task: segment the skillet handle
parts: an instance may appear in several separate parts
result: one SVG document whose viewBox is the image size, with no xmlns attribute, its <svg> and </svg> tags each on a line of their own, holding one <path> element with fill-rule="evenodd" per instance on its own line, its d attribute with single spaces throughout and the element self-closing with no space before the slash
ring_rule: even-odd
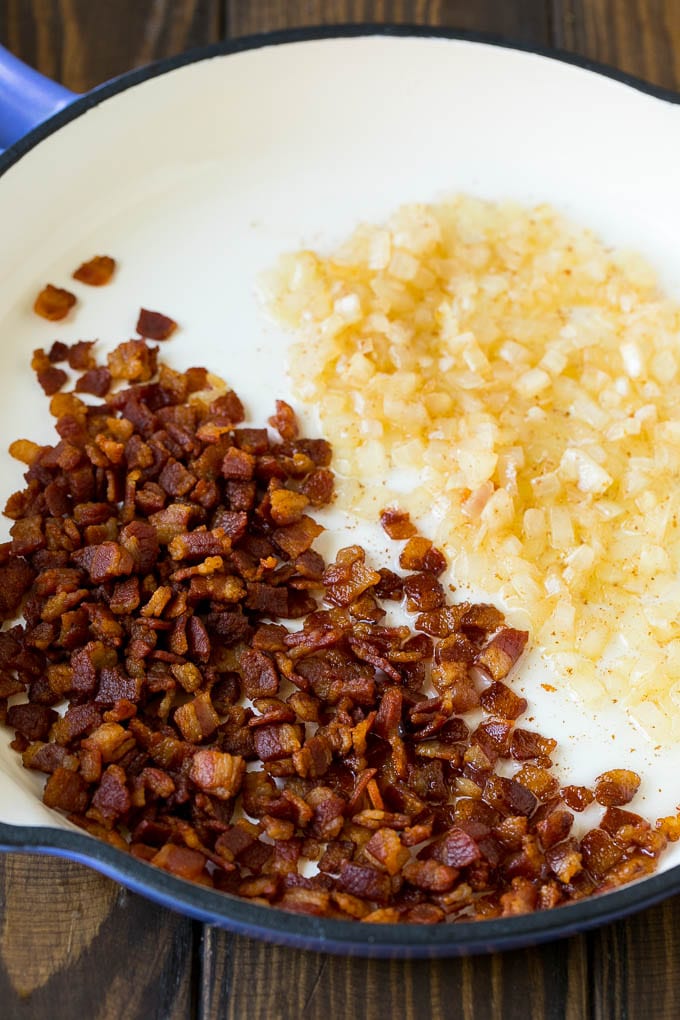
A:
<svg viewBox="0 0 680 1020">
<path fill-rule="evenodd" d="M 4 147 L 10 146 L 30 130 L 75 99 L 76 94 L 41 74 L 21 61 L 0 45 L 0 153 Z"/>
</svg>

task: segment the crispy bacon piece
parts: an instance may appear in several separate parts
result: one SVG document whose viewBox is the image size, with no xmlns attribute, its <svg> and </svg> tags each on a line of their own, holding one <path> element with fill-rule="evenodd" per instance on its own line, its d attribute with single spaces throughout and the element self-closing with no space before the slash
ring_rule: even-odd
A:
<svg viewBox="0 0 680 1020">
<path fill-rule="evenodd" d="M 380 903 L 388 901 L 391 890 L 391 883 L 388 875 L 380 872 L 374 868 L 347 862 L 342 865 L 337 882 L 338 887 L 343 891 L 352 895 Z"/>
<path fill-rule="evenodd" d="M 297 438 L 298 434 L 298 426 L 295 413 L 289 404 L 282 400 L 276 399 L 276 414 L 269 418 L 269 423 L 273 428 L 277 430 L 282 439 L 287 440 L 293 440 Z"/>
<path fill-rule="evenodd" d="M 189 773 L 191 779 L 199 788 L 221 800 L 226 800 L 235 796 L 240 790 L 245 770 L 245 762 L 242 757 L 212 750 L 199 750 L 193 756 Z"/>
<path fill-rule="evenodd" d="M 502 628 L 478 655 L 476 662 L 483 669 L 496 681 L 504 679 L 519 658 L 525 647 L 529 633 L 511 628 Z"/>
<path fill-rule="evenodd" d="M 48 284 L 38 295 L 34 304 L 34 311 L 40 316 L 50 321 L 59 321 L 65 318 L 76 302 L 75 295 L 66 290 Z"/>
<path fill-rule="evenodd" d="M 388 507 L 380 512 L 380 522 L 383 528 L 389 537 L 394 540 L 410 539 L 416 535 L 416 529 L 410 519 L 410 515 L 406 512 L 394 507 Z M 414 569 L 410 567 L 406 569 Z"/>
<path fill-rule="evenodd" d="M 75 389 L 76 392 L 83 392 L 102 397 L 108 393 L 110 388 L 112 379 L 111 374 L 107 368 L 100 367 L 87 370 L 76 382 Z"/>
<path fill-rule="evenodd" d="M 81 264 L 73 273 L 73 278 L 90 286 L 100 287 L 109 283 L 113 275 L 116 264 L 114 259 L 108 256 L 94 256 L 89 260 Z"/>
<path fill-rule="evenodd" d="M 641 780 L 637 774 L 627 769 L 615 769 L 605 773 L 598 777 L 595 788 L 595 798 L 598 803 L 607 807 L 624 805 L 630 802 L 639 788 Z"/>
<path fill-rule="evenodd" d="M 77 773 L 60 766 L 58 766 L 51 774 L 46 784 L 43 794 L 43 801 L 48 807 L 56 808 L 69 813 L 82 813 L 87 807 L 89 801 L 88 786 L 84 779 Z"/>
<path fill-rule="evenodd" d="M 179 877 L 192 881 L 198 881 L 204 874 L 207 858 L 198 851 L 170 843 L 166 843 L 150 860 L 155 865 Z"/>
<path fill-rule="evenodd" d="M 28 591 L 37 573 L 23 557 L 18 557 L 0 566 L 0 620 L 4 621 L 13 618 L 17 613 L 24 595 Z"/>
<path fill-rule="evenodd" d="M 157 341 L 162 341 L 166 340 L 174 333 L 177 328 L 177 323 L 169 317 L 161 313 L 144 309 L 141 309 L 137 321 L 136 329 L 140 336 Z"/>
</svg>

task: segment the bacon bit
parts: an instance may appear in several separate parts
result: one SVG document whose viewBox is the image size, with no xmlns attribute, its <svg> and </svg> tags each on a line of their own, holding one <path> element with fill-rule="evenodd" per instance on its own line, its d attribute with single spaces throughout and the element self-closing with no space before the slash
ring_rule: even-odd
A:
<svg viewBox="0 0 680 1020">
<path fill-rule="evenodd" d="M 562 788 L 561 794 L 568 807 L 577 812 L 581 812 L 593 802 L 595 798 L 593 792 L 586 787 L 580 786 L 569 785 Z"/>
<path fill-rule="evenodd" d="M 124 380 L 136 382 L 145 382 L 152 378 L 156 370 L 157 356 L 157 348 L 151 348 L 142 340 L 131 340 L 121 344 L 108 355 L 108 368 L 113 380 Z M 128 416 L 133 412 L 135 406 L 132 402 L 124 408 Z"/>
<path fill-rule="evenodd" d="M 276 413 L 268 421 L 272 428 L 276 429 L 282 439 L 290 441 L 296 439 L 298 435 L 298 426 L 295 413 L 289 404 L 282 400 L 276 399 Z"/>
<path fill-rule="evenodd" d="M 279 489 L 272 492 L 270 498 L 270 512 L 272 520 L 278 525 L 286 525 L 298 522 L 302 518 L 303 513 L 309 502 L 308 498 L 302 493 L 297 493 L 287 489 Z"/>
<path fill-rule="evenodd" d="M 43 800 L 46 806 L 68 812 L 82 813 L 87 807 L 89 800 L 89 796 L 87 784 L 81 776 L 74 772 L 58 766 L 50 776 L 46 784 L 43 794 Z"/>
<path fill-rule="evenodd" d="M 620 806 L 630 802 L 639 788 L 641 780 L 636 773 L 626 769 L 617 769 L 606 772 L 597 778 L 595 789 L 595 798 L 600 805 L 607 806 Z"/>
<path fill-rule="evenodd" d="M 177 323 L 172 319 L 158 312 L 141 309 L 139 315 L 136 327 L 137 332 L 143 337 L 158 341 L 162 341 L 166 340 L 174 333 L 177 328 Z"/>
<path fill-rule="evenodd" d="M 394 540 L 409 539 L 416 535 L 416 529 L 410 519 L 408 512 L 400 510 L 397 508 L 390 507 L 380 511 L 380 522 L 387 535 Z"/>
<path fill-rule="evenodd" d="M 500 897 L 501 913 L 504 917 L 533 912 L 536 908 L 537 898 L 537 892 L 535 886 L 525 878 L 517 877 L 512 880 L 512 890 Z"/>
<path fill-rule="evenodd" d="M 373 808 L 380 811 L 384 811 L 384 802 L 375 779 L 371 779 L 367 785 L 367 792 Z"/>
<path fill-rule="evenodd" d="M 89 816 L 102 824 L 107 828 L 112 828 L 115 822 L 126 817 L 131 807 L 131 800 L 125 771 L 119 765 L 111 764 L 103 773 L 97 789 L 92 800 Z"/>
<path fill-rule="evenodd" d="M 389 876 L 378 871 L 374 868 L 351 863 L 342 864 L 337 882 L 340 889 L 355 896 L 362 897 L 372 901 L 383 902 L 387 901 L 390 895 L 391 887 Z"/>
<path fill-rule="evenodd" d="M 677 815 L 660 818 L 657 822 L 657 827 L 666 837 L 670 842 L 677 842 L 680 838 L 680 816 Z"/>
<path fill-rule="evenodd" d="M 528 633 L 511 628 L 504 628 L 490 641 L 478 656 L 476 662 L 483 669 L 496 681 L 504 679 L 523 651 L 528 638 Z"/>
<path fill-rule="evenodd" d="M 364 847 L 364 854 L 369 857 L 376 866 L 385 870 L 390 876 L 398 875 L 405 863 L 410 860 L 410 853 L 402 844 L 398 834 L 392 828 L 383 828 L 377 830 Z"/>
<path fill-rule="evenodd" d="M 570 812 L 563 808 L 558 807 L 547 816 L 546 818 L 536 822 L 536 830 L 541 840 L 543 847 L 547 849 L 567 838 L 572 827 L 573 821 L 573 816 Z"/>
<path fill-rule="evenodd" d="M 194 754 L 189 773 L 191 780 L 201 789 L 222 800 L 226 800 L 235 796 L 241 787 L 245 770 L 245 762 L 242 757 L 211 750 L 199 750 Z"/>
<path fill-rule="evenodd" d="M 73 278 L 87 285 L 99 287 L 109 283 L 113 275 L 116 264 L 114 259 L 108 256 L 96 256 L 81 264 L 73 273 Z"/>
<path fill-rule="evenodd" d="M 572 839 L 567 839 L 546 851 L 546 862 L 560 881 L 567 884 L 582 871 L 582 856 L 576 841 Z"/>
<path fill-rule="evenodd" d="M 151 863 L 179 877 L 192 881 L 196 881 L 203 876 L 206 862 L 206 858 L 200 852 L 172 844 L 167 842 L 151 859 Z"/>
<path fill-rule="evenodd" d="M 499 681 L 494 681 L 480 696 L 480 703 L 485 710 L 493 715 L 512 720 L 516 719 L 527 710 L 527 699 L 518 696 L 509 688 Z"/>
<path fill-rule="evenodd" d="M 17 558 L 0 567 L 0 620 L 4 621 L 13 618 L 17 613 L 24 595 L 29 589 L 36 575 L 35 571 L 24 558 Z"/>
<path fill-rule="evenodd" d="M 99 368 L 90 340 L 34 352 L 35 371 L 53 373 L 63 360 L 82 375 L 77 388 L 106 398 L 88 405 L 69 392 L 51 397 L 59 437 L 51 447 L 18 440 L 11 450 L 27 467 L 25 489 L 10 497 L 11 541 L 0 547 L 0 610 L 7 620 L 24 606 L 25 622 L 0 632 L 0 720 L 15 727 L 14 746 L 27 766 L 48 776 L 44 799 L 93 835 L 182 877 L 301 913 L 388 922 L 437 923 L 459 917 L 482 918 L 556 906 L 645 875 L 680 829 L 677 819 L 664 819 L 654 828 L 640 816 L 617 806 L 635 791 L 634 773 L 617 769 L 597 781 L 598 799 L 609 805 L 600 824 L 578 843 L 572 836 L 573 813 L 594 799 L 587 788 L 560 788 L 551 770 L 554 741 L 514 725 L 528 705 L 503 681 L 525 647 L 526 633 L 509 628 L 495 606 L 447 602 L 449 591 L 439 581 L 445 559 L 397 510 L 383 511 L 383 525 L 406 539 L 401 561 L 408 577 L 373 568 L 360 545 L 342 549 L 328 565 L 312 545 L 323 529 L 304 511 L 332 499 L 329 443 L 299 438 L 293 410 L 280 401 L 272 421 L 282 440 L 263 429 L 238 428 L 246 413 L 236 393 L 214 389 L 204 368 L 182 373 L 157 365 L 157 350 L 135 339 L 119 346 Z M 416 628 L 387 626 L 383 600 L 403 598 L 417 614 Z M 509 757 L 524 763 L 511 779 L 503 775 Z M 459 714 L 479 709 L 473 733 Z M 319 874 L 306 878 L 300 866 L 318 860 Z M 231 820 L 235 810 L 259 821 Z M 300 617 L 302 628 L 290 629 L 288 618 Z M 431 674 L 435 696 L 423 691 Z M 61 718 L 52 706 L 68 701 Z"/>
<path fill-rule="evenodd" d="M 458 870 L 435 860 L 418 861 L 412 860 L 402 869 L 405 880 L 417 888 L 434 893 L 445 893 L 452 889 L 458 877 Z"/>
<path fill-rule="evenodd" d="M 185 740 L 195 744 L 201 743 L 213 735 L 219 724 L 219 717 L 213 708 L 209 691 L 201 691 L 190 701 L 175 710 L 174 721 Z"/>
<path fill-rule="evenodd" d="M 40 316 L 50 321 L 59 321 L 65 318 L 76 302 L 76 297 L 69 291 L 48 284 L 39 294 L 34 303 L 34 311 Z"/>
<path fill-rule="evenodd" d="M 620 861 L 623 855 L 623 848 L 616 843 L 607 833 L 600 829 L 593 829 L 585 835 L 581 841 L 581 848 L 582 860 L 585 867 L 594 878 L 599 881 Z"/>
</svg>

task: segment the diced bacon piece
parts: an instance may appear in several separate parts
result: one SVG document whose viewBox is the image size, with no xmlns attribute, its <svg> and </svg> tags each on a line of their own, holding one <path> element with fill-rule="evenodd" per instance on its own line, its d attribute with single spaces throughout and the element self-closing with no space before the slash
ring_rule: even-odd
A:
<svg viewBox="0 0 680 1020">
<path fill-rule="evenodd" d="M 600 805 L 607 806 L 621 806 L 630 802 L 636 794 L 641 782 L 640 778 L 636 773 L 626 769 L 614 769 L 602 774 L 596 781 L 595 792 L 595 798 Z"/>
<path fill-rule="evenodd" d="M 70 292 L 64 289 L 55 287 L 48 283 L 45 288 L 40 292 L 34 303 L 34 311 L 40 316 L 50 321 L 59 321 L 64 319 L 76 302 L 75 296 Z"/>
<path fill-rule="evenodd" d="M 162 313 L 141 309 L 139 315 L 137 322 L 136 329 L 141 336 L 158 341 L 163 341 L 168 339 L 177 328 L 177 323 L 172 319 Z"/>
<path fill-rule="evenodd" d="M 226 800 L 236 796 L 240 789 L 245 771 L 245 762 L 242 757 L 213 750 L 197 750 L 192 759 L 189 775 L 192 781 L 201 789 L 222 800 Z"/>
<path fill-rule="evenodd" d="M 479 654 L 476 660 L 476 664 L 487 672 L 496 681 L 504 679 L 522 654 L 528 638 L 528 633 L 511 628 L 504 628 L 499 631 Z"/>
<path fill-rule="evenodd" d="M 109 283 L 113 275 L 115 268 L 115 260 L 109 256 L 95 256 L 83 263 L 73 272 L 73 278 L 90 286 L 100 287 Z"/>
</svg>

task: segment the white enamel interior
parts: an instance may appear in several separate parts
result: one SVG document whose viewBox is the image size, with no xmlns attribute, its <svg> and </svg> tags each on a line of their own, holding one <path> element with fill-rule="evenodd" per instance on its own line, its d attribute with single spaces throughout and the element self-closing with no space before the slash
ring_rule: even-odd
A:
<svg viewBox="0 0 680 1020">
<path fill-rule="evenodd" d="M 30 351 L 53 341 L 99 338 L 107 346 L 131 336 L 140 305 L 175 316 L 183 328 L 162 352 L 176 368 L 202 363 L 228 379 L 260 423 L 271 411 L 275 397 L 288 395 L 285 367 L 287 338 L 264 314 L 256 296 L 256 279 L 283 251 L 311 245 L 329 249 L 363 219 L 380 220 L 405 201 L 431 201 L 461 190 L 491 198 L 551 203 L 615 245 L 638 249 L 656 266 L 670 292 L 680 297 L 680 188 L 680 108 L 593 73 L 535 55 L 463 41 L 370 37 L 288 44 L 195 63 L 138 85 L 94 108 L 39 144 L 0 180 L 0 503 L 21 484 L 21 469 L 4 451 L 17 436 L 48 442 L 53 434 L 46 402 L 29 369 Z M 679 801 L 680 747 L 660 747 L 633 729 L 615 708 L 593 719 L 562 693 L 544 692 L 545 669 L 535 658 L 515 683 L 530 698 L 529 723 L 561 740 L 560 771 L 564 780 L 587 783 L 607 767 L 629 766 L 645 776 L 635 807 L 651 815 L 670 813 Z M 41 804 L 39 776 L 23 770 L 5 731 L 0 734 L 0 820 L 25 825 L 68 824 Z M 51 325 L 31 313 L 33 298 L 46 282 L 68 286 L 73 267 L 96 252 L 114 255 L 121 264 L 113 285 L 100 291 L 73 284 L 81 303 L 63 324 Z M 389 562 L 386 542 L 377 529 L 362 529 L 345 520 L 335 546 L 358 538 Z M 680 862 L 680 847 L 665 857 L 664 867 Z"/>
</svg>

